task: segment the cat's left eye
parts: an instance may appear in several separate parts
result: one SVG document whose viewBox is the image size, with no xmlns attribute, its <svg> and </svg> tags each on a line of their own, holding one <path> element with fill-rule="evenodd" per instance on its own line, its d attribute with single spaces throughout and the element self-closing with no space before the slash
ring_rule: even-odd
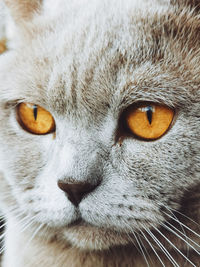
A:
<svg viewBox="0 0 200 267">
<path fill-rule="evenodd" d="M 155 140 L 159 138 L 165 134 L 168 130 L 169 129 L 174 117 L 174 110 L 164 105 L 162 105 L 146 102 L 148 103 L 140 103 L 135 106 L 130 106 L 126 111 L 123 118 L 125 124 L 128 129 L 134 136 L 144 140 Z"/>
<path fill-rule="evenodd" d="M 17 110 L 18 120 L 21 126 L 27 131 L 34 134 L 41 135 L 51 133 L 55 131 L 55 122 L 53 116 L 48 111 L 41 107 L 37 105 L 30 103 L 21 103 L 17 106 Z"/>
</svg>

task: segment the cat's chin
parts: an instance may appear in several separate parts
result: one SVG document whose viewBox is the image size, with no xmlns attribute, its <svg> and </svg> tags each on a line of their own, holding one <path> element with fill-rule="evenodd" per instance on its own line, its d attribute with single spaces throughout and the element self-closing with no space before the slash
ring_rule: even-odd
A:
<svg viewBox="0 0 200 267">
<path fill-rule="evenodd" d="M 73 246 L 82 250 L 105 250 L 110 248 L 114 246 L 125 245 L 129 244 L 130 242 L 130 236 L 127 235 L 123 233 L 119 233 L 115 231 L 109 229 L 101 228 L 82 222 L 78 222 L 78 223 L 73 224 L 65 229 L 64 228 L 63 234 L 63 238 Z"/>
</svg>

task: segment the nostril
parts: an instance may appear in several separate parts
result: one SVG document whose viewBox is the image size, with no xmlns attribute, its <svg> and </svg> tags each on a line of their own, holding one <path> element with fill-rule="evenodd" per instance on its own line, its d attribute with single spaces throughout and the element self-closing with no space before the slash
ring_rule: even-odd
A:
<svg viewBox="0 0 200 267">
<path fill-rule="evenodd" d="M 69 183 L 61 181 L 58 181 L 58 187 L 67 194 L 68 199 L 76 206 L 78 206 L 84 195 L 85 195 L 93 191 L 97 186 L 98 185 L 93 185 L 89 183 Z"/>
</svg>

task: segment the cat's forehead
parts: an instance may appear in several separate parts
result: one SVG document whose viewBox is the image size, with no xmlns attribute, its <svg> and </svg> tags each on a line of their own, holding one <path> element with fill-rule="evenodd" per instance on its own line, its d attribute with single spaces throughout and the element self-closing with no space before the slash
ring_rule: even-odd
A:
<svg viewBox="0 0 200 267">
<path fill-rule="evenodd" d="M 185 52 L 183 48 L 183 40 L 179 40 L 178 29 L 182 16 L 178 22 L 168 9 L 167 5 L 162 6 L 156 5 L 156 9 L 147 0 L 137 7 L 135 2 L 127 1 L 126 6 L 112 0 L 109 5 L 104 2 L 97 1 L 99 5 L 79 11 L 76 15 L 72 14 L 67 17 L 65 13 L 61 12 L 60 16 L 49 18 L 40 18 L 35 24 L 31 33 L 31 37 L 23 48 L 22 60 L 25 71 L 29 72 L 28 77 L 32 76 L 24 93 L 32 96 L 32 102 L 41 100 L 47 105 L 61 113 L 65 110 L 78 107 L 92 111 L 99 110 L 103 111 L 114 102 L 119 105 L 125 100 L 132 102 L 140 100 L 146 96 L 152 101 L 156 98 L 168 100 L 164 95 L 170 93 L 162 89 L 182 87 L 181 81 L 176 78 L 183 74 L 188 76 L 195 68 L 191 69 L 188 63 L 188 71 L 180 70 L 180 64 L 184 62 L 189 44 L 185 43 Z M 189 28 L 189 19 L 184 19 Z M 141 9 L 145 6 L 146 10 Z"/>
</svg>

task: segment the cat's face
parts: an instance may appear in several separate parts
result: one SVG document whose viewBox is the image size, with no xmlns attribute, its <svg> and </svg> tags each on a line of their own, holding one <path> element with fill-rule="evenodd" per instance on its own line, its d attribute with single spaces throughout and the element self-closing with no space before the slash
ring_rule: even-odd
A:
<svg viewBox="0 0 200 267">
<path fill-rule="evenodd" d="M 166 210 L 179 208 L 182 196 L 189 188 L 199 184 L 199 119 L 200 109 L 199 105 L 200 95 L 198 87 L 200 83 L 199 52 L 197 45 L 200 39 L 199 33 L 191 34 L 191 24 L 196 18 L 183 15 L 174 15 L 172 5 L 160 7 L 158 3 L 146 3 L 136 8 L 135 1 L 127 1 L 126 6 L 112 0 L 107 5 L 101 1 L 95 1 L 95 5 L 89 8 L 83 4 L 76 15 L 70 10 L 51 18 L 43 17 L 28 25 L 16 51 L 10 51 L 1 57 L 0 72 L 0 169 L 3 173 L 2 184 L 1 196 L 6 207 L 17 209 L 15 214 L 20 214 L 38 225 L 42 225 L 52 233 L 57 233 L 59 237 L 79 247 L 98 249 L 129 242 L 129 236 L 132 232 L 158 226 L 166 221 Z M 161 137 L 153 141 L 142 140 L 121 129 L 125 119 L 124 112 L 131 106 L 135 107 L 138 103 L 157 104 L 171 108 L 175 112 L 170 129 Z M 23 129 L 18 121 L 17 108 L 21 102 L 38 105 L 49 111 L 54 118 L 56 127 L 55 132 L 44 135 L 35 135 Z M 96 186 L 94 190 L 84 196 L 76 207 L 58 186 L 58 181 L 76 183 L 88 183 Z M 181 40 L 181 26 L 184 21 L 188 35 Z M 83 220 L 78 224 L 72 224 L 78 220 Z M 149 11 L 142 12 L 144 7 Z"/>
</svg>

